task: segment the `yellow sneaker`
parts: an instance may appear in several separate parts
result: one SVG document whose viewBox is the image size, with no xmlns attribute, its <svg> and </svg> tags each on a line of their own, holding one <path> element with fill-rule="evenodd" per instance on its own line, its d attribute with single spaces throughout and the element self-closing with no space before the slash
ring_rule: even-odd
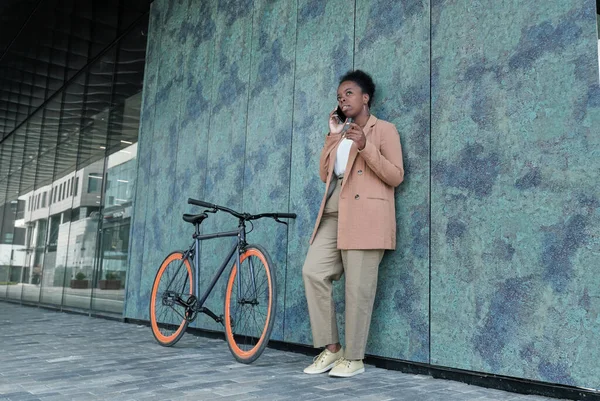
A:
<svg viewBox="0 0 600 401">
<path fill-rule="evenodd" d="M 365 371 L 364 365 L 362 360 L 349 360 L 344 358 L 340 358 L 336 363 L 329 373 L 329 376 L 336 377 L 351 377 L 359 374 Z"/>
<path fill-rule="evenodd" d="M 309 374 L 316 374 L 323 373 L 333 368 L 338 360 L 343 359 L 343 347 L 338 352 L 334 353 L 326 349 L 314 358 L 313 362 L 311 365 L 304 369 L 304 373 Z"/>
</svg>

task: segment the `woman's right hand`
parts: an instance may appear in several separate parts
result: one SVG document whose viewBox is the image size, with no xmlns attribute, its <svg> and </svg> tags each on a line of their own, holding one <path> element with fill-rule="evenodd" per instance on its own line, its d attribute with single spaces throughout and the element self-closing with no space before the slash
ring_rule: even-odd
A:
<svg viewBox="0 0 600 401">
<path fill-rule="evenodd" d="M 329 118 L 329 130 L 330 134 L 340 134 L 342 131 L 344 124 L 344 122 L 340 122 L 340 121 L 336 112 L 337 108 L 330 113 Z"/>
</svg>

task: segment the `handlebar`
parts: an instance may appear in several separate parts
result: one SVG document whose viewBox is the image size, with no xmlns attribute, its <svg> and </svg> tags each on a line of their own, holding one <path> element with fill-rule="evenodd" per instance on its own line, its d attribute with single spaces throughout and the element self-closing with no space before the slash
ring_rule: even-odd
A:
<svg viewBox="0 0 600 401">
<path fill-rule="evenodd" d="M 262 213 L 264 214 L 254 215 L 250 215 L 248 219 L 246 220 L 254 220 L 262 218 L 275 218 L 273 219 L 285 218 L 294 219 L 298 216 L 294 213 Z"/>
<path fill-rule="evenodd" d="M 193 198 L 188 198 L 188 204 L 190 204 L 203 207 L 210 209 L 223 211 L 233 215 L 238 218 L 246 220 L 246 218 L 245 218 L 247 214 L 243 214 L 235 211 L 231 209 L 221 206 L 198 200 L 192 199 Z"/>
<path fill-rule="evenodd" d="M 264 213 L 256 215 L 252 215 L 247 213 L 240 213 L 226 207 L 190 198 L 188 198 L 188 204 L 204 207 L 210 209 L 223 211 L 228 213 L 242 220 L 248 221 L 251 220 L 256 220 L 262 218 L 274 218 L 277 222 L 281 218 L 290 219 L 294 219 L 298 216 L 294 213 Z"/>
<path fill-rule="evenodd" d="M 217 208 L 217 205 L 214 205 L 203 201 L 197 200 L 190 198 L 188 198 L 188 204 L 190 204 L 194 205 L 208 208 L 215 209 Z"/>
</svg>

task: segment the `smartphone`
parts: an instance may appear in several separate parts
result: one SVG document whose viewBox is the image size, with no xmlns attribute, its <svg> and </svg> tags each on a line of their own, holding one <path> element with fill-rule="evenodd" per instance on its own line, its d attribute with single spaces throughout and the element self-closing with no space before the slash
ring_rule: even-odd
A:
<svg viewBox="0 0 600 401">
<path fill-rule="evenodd" d="M 335 113 L 340 121 L 340 123 L 344 123 L 346 121 L 346 117 L 345 115 L 339 106 L 338 106 Z"/>
</svg>

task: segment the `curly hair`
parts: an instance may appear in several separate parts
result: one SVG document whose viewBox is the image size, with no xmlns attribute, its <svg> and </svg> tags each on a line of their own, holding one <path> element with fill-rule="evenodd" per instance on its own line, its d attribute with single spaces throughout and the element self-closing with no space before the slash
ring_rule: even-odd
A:
<svg viewBox="0 0 600 401">
<path fill-rule="evenodd" d="M 344 75 L 340 79 L 339 84 L 346 81 L 351 81 L 357 84 L 361 88 L 362 92 L 368 94 L 369 96 L 368 106 L 371 107 L 371 103 L 373 99 L 375 94 L 376 86 L 372 79 L 370 75 L 361 70 L 355 70 L 353 71 L 349 71 Z"/>
</svg>

